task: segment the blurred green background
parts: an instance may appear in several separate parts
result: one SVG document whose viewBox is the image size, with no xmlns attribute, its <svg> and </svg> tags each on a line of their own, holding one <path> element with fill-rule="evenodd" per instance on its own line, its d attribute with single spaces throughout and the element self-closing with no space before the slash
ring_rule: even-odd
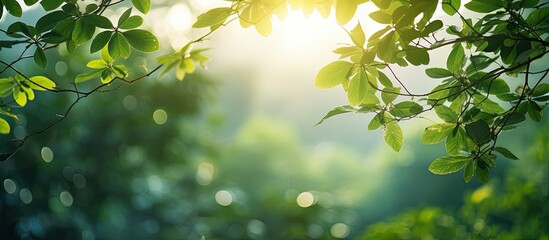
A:
<svg viewBox="0 0 549 240">
<path fill-rule="evenodd" d="M 547 200 L 549 196 L 549 122 L 525 122 L 522 127 L 503 136 L 500 143 L 519 155 L 521 161 L 500 160 L 489 184 L 483 185 L 475 180 L 468 184 L 463 183 L 461 172 L 447 176 L 434 176 L 426 170 L 433 159 L 444 154 L 442 145 L 423 145 L 418 141 L 425 122 L 407 123 L 405 145 L 401 153 L 395 153 L 383 143 L 379 133 L 366 131 L 369 116 L 354 115 L 335 118 L 317 127 L 312 127 L 329 109 L 347 101 L 339 92 L 314 89 L 313 82 L 315 72 L 333 56 L 323 54 L 341 39 L 322 37 L 323 31 L 306 33 L 316 42 L 311 46 L 285 40 L 286 31 L 277 29 L 269 39 L 259 38 L 253 31 L 235 26 L 223 30 L 203 47 L 213 46 L 210 70 L 192 75 L 181 82 L 168 78 L 157 80 L 153 78 L 131 85 L 123 85 L 115 91 L 95 94 L 83 100 L 63 123 L 31 139 L 14 158 L 0 164 L 0 239 L 370 239 L 548 239 L 549 207 Z M 156 9 L 149 14 L 149 25 L 165 44 L 164 52 L 199 35 L 188 29 L 197 13 L 211 6 L 199 1 L 178 2 L 158 1 Z M 1 136 L 2 153 L 12 148 L 12 141 L 42 128 L 59 117 L 75 96 L 41 94 L 22 111 L 11 136 Z M 49 52 L 50 64 L 45 74 L 58 81 L 59 86 L 69 87 L 75 74 L 85 70 L 85 62 L 92 58 L 83 47 L 78 54 L 69 55 L 63 50 Z M 137 56 L 133 61 L 132 75 L 142 74 L 142 65 L 154 66 L 154 56 Z M 315 22 L 304 21 L 299 27 L 314 28 Z M 0 57 L 6 59 L 18 49 L 13 49 Z M 25 13 L 28 21 L 33 22 L 32 14 Z M 0 21 L 4 27 L 10 18 Z"/>
</svg>

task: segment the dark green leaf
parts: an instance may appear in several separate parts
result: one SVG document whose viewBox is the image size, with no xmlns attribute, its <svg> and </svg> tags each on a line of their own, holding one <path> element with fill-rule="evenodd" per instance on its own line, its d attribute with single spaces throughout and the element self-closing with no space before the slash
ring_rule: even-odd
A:
<svg viewBox="0 0 549 240">
<path fill-rule="evenodd" d="M 322 123 L 329 118 L 333 117 L 333 116 L 345 113 L 354 112 L 357 110 L 352 107 L 353 106 L 346 105 L 344 106 L 340 106 L 333 109 L 328 112 L 315 126 L 320 124 Z"/>
<path fill-rule="evenodd" d="M 527 18 L 526 21 L 527 22 L 529 26 L 534 27 L 543 24 L 547 24 L 547 23 L 549 20 L 549 8 L 545 7 L 544 7 L 537 9 L 530 13 Z"/>
<path fill-rule="evenodd" d="M 402 130 L 396 121 L 391 121 L 387 123 L 386 123 L 383 128 L 382 130 L 382 134 L 386 143 L 394 150 L 397 152 L 399 152 L 402 146 L 403 138 Z"/>
<path fill-rule="evenodd" d="M 471 160 L 470 162 L 469 160 L 465 168 L 464 173 L 464 180 L 466 183 L 470 182 L 470 181 L 474 175 L 476 166 L 476 164 L 475 162 Z"/>
<path fill-rule="evenodd" d="M 78 46 L 83 44 L 90 40 L 93 36 L 95 32 L 95 26 L 81 19 L 77 19 L 75 23 L 74 28 L 72 32 L 71 37 L 73 43 Z"/>
<path fill-rule="evenodd" d="M 150 52 L 157 51 L 159 48 L 159 43 L 157 38 L 151 33 L 145 30 L 139 29 L 133 29 L 135 30 L 130 30 L 122 33 L 125 38 L 130 45 L 137 50 L 144 52 Z"/>
<path fill-rule="evenodd" d="M 145 14 L 148 13 L 149 10 L 151 6 L 151 4 L 150 0 L 133 0 L 131 1 L 133 5 L 133 6 L 141 12 Z"/>
<path fill-rule="evenodd" d="M 380 127 L 386 123 L 387 122 L 391 121 L 390 115 L 384 112 L 380 112 L 373 117 L 368 126 L 368 130 L 374 130 Z"/>
<path fill-rule="evenodd" d="M 132 10 L 132 8 L 130 8 L 128 9 L 122 13 L 118 20 L 117 25 L 119 26 L 123 24 L 124 22 L 128 20 L 131 14 Z"/>
<path fill-rule="evenodd" d="M 425 36 L 438 30 L 442 28 L 443 26 L 443 24 L 441 20 L 436 20 L 432 22 L 425 26 L 424 30 L 422 32 Z"/>
<path fill-rule="evenodd" d="M 430 59 L 429 55 L 426 49 L 422 48 L 410 47 L 406 50 L 406 59 L 413 65 L 417 66 L 421 65 L 425 65 L 429 63 Z"/>
<path fill-rule="evenodd" d="M 486 122 L 482 120 L 478 120 L 478 121 L 473 122 L 466 125 L 465 128 L 467 135 L 476 143 L 480 145 L 490 140 L 491 136 L 491 131 L 489 126 Z"/>
<path fill-rule="evenodd" d="M 92 41 L 90 48 L 90 53 L 92 53 L 96 52 L 100 50 L 105 46 L 106 46 L 110 39 L 113 32 L 109 31 L 104 31 L 95 36 L 95 37 Z"/>
<path fill-rule="evenodd" d="M 438 68 L 429 68 L 425 70 L 425 71 L 428 76 L 432 78 L 444 78 L 453 76 L 453 73 L 447 70 L 448 69 Z"/>
<path fill-rule="evenodd" d="M 31 6 L 38 2 L 38 0 L 24 0 L 24 2 L 27 6 Z"/>
<path fill-rule="evenodd" d="M 439 175 L 444 175 L 456 172 L 460 170 L 470 161 L 471 161 L 471 158 L 467 156 L 458 155 L 456 156 L 447 156 L 438 158 L 433 161 L 430 165 L 428 169 L 431 173 Z"/>
<path fill-rule="evenodd" d="M 39 47 L 37 47 L 34 53 L 34 60 L 36 64 L 42 68 L 45 68 L 47 64 L 47 59 L 43 49 Z"/>
<path fill-rule="evenodd" d="M 18 0 L 2 0 L 2 2 L 4 6 L 10 15 L 17 17 L 21 17 L 22 15 L 22 9 L 20 5 L 17 1 Z"/>
<path fill-rule="evenodd" d="M 543 111 L 539 105 L 534 101 L 530 101 L 528 107 L 528 113 L 531 119 L 537 122 L 540 122 L 542 118 L 543 114 Z"/>
<path fill-rule="evenodd" d="M 107 29 L 111 29 L 115 27 L 113 25 L 109 19 L 103 16 L 99 15 L 91 14 L 92 15 L 87 15 L 82 17 L 81 19 L 86 22 L 97 27 Z"/>
<path fill-rule="evenodd" d="M 421 138 L 421 142 L 427 144 L 435 144 L 443 140 L 450 134 L 452 130 L 456 125 L 452 123 L 441 123 L 439 124 L 434 124 L 430 126 L 425 129 Z"/>
<path fill-rule="evenodd" d="M 124 23 L 119 26 L 119 28 L 124 29 L 133 29 L 138 27 L 142 25 L 144 20 L 142 20 L 144 19 L 140 16 L 135 15 L 128 18 Z"/>
<path fill-rule="evenodd" d="M 45 11 L 50 11 L 59 7 L 65 1 L 63 0 L 42 0 L 40 3 Z"/>
<path fill-rule="evenodd" d="M 489 181 L 490 177 L 489 169 L 488 168 L 485 164 L 480 161 L 476 161 L 477 165 L 476 170 L 475 168 L 475 173 L 478 180 L 483 183 L 487 183 Z"/>
<path fill-rule="evenodd" d="M 501 154 L 505 157 L 512 160 L 519 160 L 512 152 L 507 149 L 503 147 L 495 147 L 495 149 L 494 150 Z"/>
<path fill-rule="evenodd" d="M 37 21 L 36 26 L 36 30 L 41 33 L 45 32 L 52 29 L 58 22 L 69 17 L 65 12 L 61 11 L 54 11 L 43 16 Z"/>
</svg>

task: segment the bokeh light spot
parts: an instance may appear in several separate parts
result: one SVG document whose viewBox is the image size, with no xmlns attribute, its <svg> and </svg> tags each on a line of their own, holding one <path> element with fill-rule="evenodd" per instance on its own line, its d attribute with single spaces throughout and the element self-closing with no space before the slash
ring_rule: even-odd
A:
<svg viewBox="0 0 549 240">
<path fill-rule="evenodd" d="M 210 163 L 206 162 L 202 162 L 199 166 L 196 174 L 196 178 L 197 182 L 201 185 L 209 185 L 211 182 L 213 178 L 214 170 L 214 166 Z"/>
<path fill-rule="evenodd" d="M 134 110 L 137 106 L 137 98 L 135 96 L 131 95 L 126 95 L 123 100 L 123 104 L 124 108 L 125 108 L 129 111 L 130 111 Z"/>
<path fill-rule="evenodd" d="M 233 198 L 232 194 L 228 191 L 224 190 L 219 190 L 215 195 L 215 199 L 218 204 L 222 206 L 227 206 L 231 204 L 233 200 Z"/>
<path fill-rule="evenodd" d="M 335 223 L 330 229 L 330 231 L 331 235 L 337 238 L 345 238 L 349 233 L 349 228 L 346 224 L 342 223 Z"/>
<path fill-rule="evenodd" d="M 303 208 L 306 208 L 312 206 L 314 203 L 315 199 L 313 194 L 309 192 L 303 192 L 298 195 L 296 200 L 298 205 Z"/>
<path fill-rule="evenodd" d="M 13 194 L 17 190 L 17 186 L 15 182 L 13 180 L 9 179 L 5 179 L 3 183 L 4 188 L 9 194 Z"/>
<path fill-rule="evenodd" d="M 73 199 L 72 194 L 66 191 L 62 191 L 60 194 L 60 200 L 63 205 L 63 206 L 68 207 L 72 206 L 73 202 Z"/>
<path fill-rule="evenodd" d="M 48 147 L 43 147 L 41 150 L 41 156 L 44 161 L 48 163 L 52 161 L 54 157 L 53 151 Z"/>
<path fill-rule="evenodd" d="M 30 190 L 26 188 L 22 188 L 20 192 L 19 193 L 20 199 L 26 204 L 30 204 L 32 202 L 33 198 L 33 196 Z"/>
<path fill-rule="evenodd" d="M 55 64 L 55 71 L 59 76 L 63 76 L 67 73 L 68 69 L 68 65 L 63 61 L 60 61 Z"/>
<path fill-rule="evenodd" d="M 161 125 L 165 124 L 168 118 L 167 112 L 162 109 L 158 109 L 154 111 L 153 115 L 153 119 L 156 124 Z"/>
<path fill-rule="evenodd" d="M 253 219 L 248 222 L 247 231 L 248 229 L 248 236 L 253 239 L 259 239 L 262 237 L 266 230 L 266 226 L 262 221 L 255 219 Z"/>
<path fill-rule="evenodd" d="M 76 187 L 80 189 L 82 189 L 86 187 L 86 181 L 85 177 L 81 174 L 75 174 L 73 177 L 73 182 Z"/>
</svg>

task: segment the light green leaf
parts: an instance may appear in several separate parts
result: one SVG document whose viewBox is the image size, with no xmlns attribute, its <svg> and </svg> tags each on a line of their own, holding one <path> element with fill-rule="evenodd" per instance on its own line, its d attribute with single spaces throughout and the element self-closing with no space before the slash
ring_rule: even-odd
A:
<svg viewBox="0 0 549 240">
<path fill-rule="evenodd" d="M 451 123 L 442 123 L 438 124 L 434 124 L 430 126 L 425 129 L 421 138 L 421 142 L 427 144 L 435 144 L 443 140 L 450 134 L 452 130 L 456 125 L 457 124 Z"/>
<path fill-rule="evenodd" d="M 354 29 L 350 31 L 350 36 L 352 40 L 355 45 L 362 48 L 364 46 L 365 42 L 365 35 L 361 26 L 360 22 L 358 22 L 358 23 Z"/>
<path fill-rule="evenodd" d="M 24 90 L 21 89 L 21 87 L 15 87 L 13 93 L 13 97 L 16 102 L 19 106 L 23 107 L 26 105 L 27 101 L 27 96 L 24 91 Z"/>
<path fill-rule="evenodd" d="M 466 8 L 472 11 L 480 13 L 488 13 L 503 8 L 501 0 L 472 0 L 472 1 L 464 5 Z"/>
<path fill-rule="evenodd" d="M 229 17 L 232 12 L 231 8 L 224 7 L 222 8 L 215 8 L 210 10 L 205 13 L 202 14 L 197 17 L 197 21 L 191 26 L 194 28 L 201 28 L 208 27 L 216 25 L 221 24 Z"/>
<path fill-rule="evenodd" d="M 331 88 L 336 86 L 340 84 L 346 80 L 349 73 L 353 65 L 351 62 L 343 61 L 336 61 L 331 63 L 320 69 L 317 75 L 315 82 L 316 87 L 321 88 Z"/>
<path fill-rule="evenodd" d="M 381 97 L 384 103 L 387 104 L 392 103 L 398 96 L 400 92 L 401 88 L 399 87 L 385 87 L 381 93 Z"/>
<path fill-rule="evenodd" d="M 380 112 L 374 116 L 370 122 L 368 126 L 368 130 L 374 130 L 380 127 L 388 122 L 392 120 L 390 115 L 384 112 Z"/>
<path fill-rule="evenodd" d="M 497 114 L 501 114 L 505 112 L 505 108 L 504 110 L 499 104 L 495 102 L 483 95 L 479 94 L 475 94 L 473 97 L 473 101 L 476 106 L 483 111 L 489 113 Z"/>
<path fill-rule="evenodd" d="M 399 152 L 402 146 L 403 138 L 402 130 L 396 121 L 391 121 L 387 123 L 386 123 L 383 128 L 382 130 L 382 134 L 386 143 L 397 152 Z"/>
<path fill-rule="evenodd" d="M 430 165 L 428 169 L 431 173 L 439 175 L 444 175 L 456 172 L 460 170 L 470 161 L 471 161 L 471 158 L 467 156 L 458 155 L 456 156 L 447 156 L 438 158 L 433 161 Z"/>
<path fill-rule="evenodd" d="M 354 106 L 361 104 L 362 102 L 365 98 L 368 93 L 368 88 L 370 87 L 369 82 L 367 78 L 367 76 L 363 68 L 361 68 L 359 72 L 350 80 L 348 91 L 348 100 L 351 105 Z"/>
<path fill-rule="evenodd" d="M 462 71 L 463 66 L 464 68 L 465 62 L 465 55 L 464 50 L 461 44 L 457 43 L 458 44 L 455 44 L 447 59 L 447 69 L 455 75 L 459 75 Z"/>
<path fill-rule="evenodd" d="M 133 6 L 141 12 L 145 14 L 147 14 L 151 6 L 151 1 L 149 0 L 133 0 L 131 1 L 133 5 Z"/>
<path fill-rule="evenodd" d="M 103 71 L 103 69 L 99 69 L 97 70 L 96 70 L 89 72 L 77 75 L 75 79 L 75 83 L 79 83 L 87 81 L 100 76 Z"/>
<path fill-rule="evenodd" d="M 44 76 L 35 76 L 28 78 L 30 79 L 30 83 L 29 84 L 30 88 L 41 91 L 49 90 L 53 90 L 56 86 L 55 82 L 48 78 Z"/>
<path fill-rule="evenodd" d="M 0 119 L 0 134 L 9 134 L 10 132 L 10 126 L 9 124 L 5 119 L 1 118 Z"/>
<path fill-rule="evenodd" d="M 139 29 L 133 29 L 135 30 L 130 30 L 122 33 L 122 34 L 130 45 L 135 49 L 144 52 L 151 52 L 159 50 L 159 43 L 157 38 L 151 33 L 145 30 Z"/>
<path fill-rule="evenodd" d="M 381 11 L 376 11 L 369 14 L 370 18 L 375 21 L 382 24 L 390 24 L 392 20 L 392 16 L 389 14 L 385 12 Z"/>
<path fill-rule="evenodd" d="M 320 124 L 322 123 L 329 118 L 333 117 L 333 116 L 345 113 L 354 112 L 357 110 L 351 106 L 347 105 L 343 105 L 345 106 L 340 106 L 333 109 L 328 112 L 315 126 Z"/>
<path fill-rule="evenodd" d="M 448 154 L 453 155 L 458 155 L 460 152 L 460 150 L 468 149 L 468 139 L 466 135 L 465 130 L 461 127 L 457 128 L 459 129 L 453 129 L 450 133 L 446 139 L 445 146 L 445 148 Z"/>
<path fill-rule="evenodd" d="M 461 0 L 443 0 L 442 3 L 442 8 L 444 12 L 451 16 L 452 16 L 458 11 L 461 6 Z"/>
<path fill-rule="evenodd" d="M 414 116 L 422 112 L 423 111 L 423 107 L 417 103 L 413 101 L 405 101 L 395 104 L 394 106 L 390 111 L 391 114 L 396 117 L 401 117 L 401 118 Z"/>
<path fill-rule="evenodd" d="M 92 60 L 88 62 L 86 66 L 93 69 L 102 69 L 107 67 L 107 63 L 103 60 L 101 59 L 95 59 L 97 60 Z"/>
<path fill-rule="evenodd" d="M 351 20 L 355 13 L 358 5 L 356 1 L 348 0 L 344 0 L 342 1 L 337 1 L 335 6 L 336 12 L 336 19 L 339 24 L 345 24 L 349 21 Z"/>
<path fill-rule="evenodd" d="M 457 119 L 458 115 L 450 108 L 444 105 L 439 105 L 434 108 L 437 115 L 439 117 L 443 120 L 448 123 L 455 123 Z"/>
</svg>

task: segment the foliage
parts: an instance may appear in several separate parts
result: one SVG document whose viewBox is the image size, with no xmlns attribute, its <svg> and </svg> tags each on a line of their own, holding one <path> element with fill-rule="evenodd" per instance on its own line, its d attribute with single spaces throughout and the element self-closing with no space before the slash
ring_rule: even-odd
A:
<svg viewBox="0 0 549 240">
<path fill-rule="evenodd" d="M 349 105 L 338 107 L 329 112 L 319 123 L 335 115 L 349 112 L 375 114 L 368 126 L 369 131 L 381 128 L 383 137 L 388 145 L 398 152 L 403 144 L 402 131 L 398 123 L 406 120 L 429 117 L 426 113 L 433 110 L 443 123 L 435 123 L 425 128 L 422 143 L 433 144 L 444 141 L 448 155 L 436 159 L 428 169 L 435 174 L 447 174 L 464 169 L 464 181 L 469 182 L 474 175 L 482 182 L 488 181 L 490 168 L 495 168 L 496 153 L 513 160 L 519 159 L 506 148 L 496 144 L 501 133 L 514 128 L 528 117 L 539 123 L 548 99 L 549 84 L 542 82 L 548 73 L 546 54 L 549 43 L 547 37 L 549 26 L 545 20 L 549 17 L 547 3 L 534 0 L 471 0 L 462 6 L 460 1 L 392 1 L 376 0 L 372 3 L 378 8 L 368 16 L 385 27 L 366 38 L 362 25 L 358 23 L 348 34 L 352 43 L 334 50 L 340 58 L 320 69 L 316 78 L 316 87 L 323 88 L 342 86 L 348 97 Z M 231 20 L 233 15 L 245 27 L 254 26 L 259 33 L 266 36 L 271 32 L 273 17 L 284 18 L 289 6 L 294 10 L 302 10 L 306 16 L 315 10 L 326 18 L 334 8 L 337 22 L 344 25 L 354 18 L 358 7 L 367 2 L 363 0 L 339 1 L 293 0 L 274 2 L 261 0 L 243 1 L 233 0 L 231 7 L 213 9 L 199 16 L 194 27 L 215 29 Z M 449 50 L 445 68 L 432 66 L 424 70 L 428 77 L 441 80 L 430 92 L 418 93 L 410 91 L 412 84 L 398 76 L 393 69 L 397 66 L 404 67 L 429 65 L 434 51 Z M 443 21 L 452 16 L 461 21 L 461 25 L 444 25 Z M 436 16 L 435 11 L 440 6 L 447 16 Z M 513 91 L 510 86 L 516 86 Z"/>
<path fill-rule="evenodd" d="M 422 142 L 428 145 L 444 141 L 448 156 L 437 158 L 428 169 L 434 174 L 446 174 L 464 169 L 464 181 L 469 182 L 474 175 L 481 181 L 488 182 L 490 168 L 494 168 L 497 154 L 513 160 L 519 159 L 506 148 L 497 144 L 500 133 L 514 128 L 528 117 L 539 123 L 548 100 L 549 84 L 543 82 L 549 71 L 545 63 L 548 43 L 547 4 L 536 0 L 473 0 L 461 5 L 461 1 L 452 0 L 438 1 L 372 0 L 377 9 L 368 16 L 385 27 L 366 38 L 362 25 L 358 23 L 348 33 L 352 43 L 333 51 L 341 57 L 319 70 L 315 83 L 318 88 L 330 88 L 341 85 L 348 96 L 349 105 L 337 108 L 321 120 L 344 112 L 365 113 L 374 115 L 367 128 L 371 130 L 380 129 L 387 144 L 397 152 L 402 148 L 403 134 L 399 123 L 410 119 L 430 117 L 427 113 L 433 110 L 443 123 L 435 123 L 425 129 Z M 230 0 L 230 6 L 212 9 L 198 16 L 193 28 L 209 28 L 209 32 L 185 45 L 181 50 L 159 57 L 157 67 L 131 79 L 124 63 L 113 63 L 130 58 L 132 49 L 143 52 L 153 52 L 160 48 L 157 38 L 148 31 L 140 29 L 144 18 L 132 14 L 132 8 L 128 8 L 114 21 L 104 16 L 105 10 L 119 3 L 106 0 L 88 4 L 75 1 L 44 0 L 39 3 L 47 13 L 33 25 L 22 22 L 14 22 L 2 31 L 8 39 L 0 41 L 1 49 L 24 46 L 16 59 L 2 62 L 0 92 L 4 97 L 13 92 L 13 101 L 1 102 L 1 115 L 13 117 L 13 102 L 22 107 L 34 97 L 32 85 L 52 93 L 71 93 L 77 96 L 75 104 L 82 98 L 109 86 L 113 80 L 131 83 L 149 76 L 163 67 L 161 76 L 174 68 L 179 80 L 194 72 L 197 63 L 203 67 L 208 58 L 202 54 L 203 49 L 191 50 L 194 44 L 203 40 L 220 27 L 236 20 L 245 28 L 253 26 L 262 35 L 267 36 L 272 32 L 272 17 L 284 18 L 289 9 L 302 11 L 307 16 L 315 10 L 327 18 L 333 9 L 338 23 L 347 25 L 355 16 L 358 8 L 369 1 L 365 0 L 333 1 L 297 0 L 266 1 L 262 0 Z M 93 71 L 77 74 L 74 82 L 79 83 L 99 77 L 102 83 L 87 91 L 59 87 L 59 81 L 42 76 L 29 76 L 18 68 L 18 63 L 27 59 L 33 59 L 36 65 L 43 68 L 48 65 L 46 51 L 64 45 L 70 53 L 90 42 L 90 53 L 101 51 L 101 58 L 89 61 L 87 65 Z M 395 73 L 394 67 L 422 66 L 431 64 L 431 55 L 440 49 L 449 51 L 445 67 L 431 66 L 425 69 L 426 76 L 440 80 L 432 90 L 424 93 L 412 92 L 410 84 Z M 19 1 L 2 0 L 0 7 L 16 18 L 23 15 Z M 145 15 L 151 8 L 151 0 L 131 0 L 132 6 Z M 10 133 L 10 124 L 3 116 L 0 120 L 0 134 Z M 14 155 L 31 134 L 22 139 L 14 150 L 2 155 L 4 160 Z M 461 25 L 445 25 L 442 20 L 451 17 L 459 20 Z M 439 6 L 448 16 L 439 17 L 434 13 Z M 30 0 L 23 3 L 31 7 L 39 2 Z M 48 82 L 42 87 L 37 79 Z"/>
</svg>

